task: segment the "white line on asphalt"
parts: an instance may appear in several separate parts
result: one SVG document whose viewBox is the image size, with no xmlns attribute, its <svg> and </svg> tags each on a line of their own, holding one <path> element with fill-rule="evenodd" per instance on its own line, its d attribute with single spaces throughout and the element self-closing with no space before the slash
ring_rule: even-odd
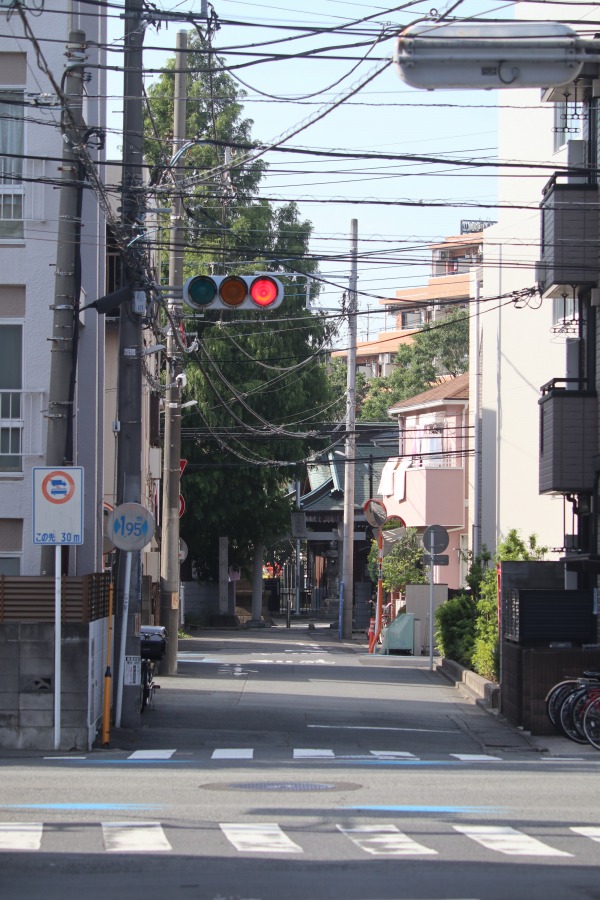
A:
<svg viewBox="0 0 600 900">
<path fill-rule="evenodd" d="M 240 823 L 221 823 L 220 827 L 223 833 L 238 851 L 247 852 L 270 853 L 303 853 L 302 849 L 285 834 L 277 824 L 262 823 L 258 824 Z"/>
<path fill-rule="evenodd" d="M 169 759 L 177 752 L 176 749 L 156 749 L 152 750 L 136 750 L 127 757 L 129 759 Z"/>
<path fill-rule="evenodd" d="M 20 824 L 0 823 L 0 850 L 8 850 L 12 851 L 19 850 L 38 850 L 41 844 L 43 825 L 40 823 L 34 823 Z"/>
<path fill-rule="evenodd" d="M 401 751 L 378 751 L 372 750 L 369 751 L 371 755 L 381 759 L 400 759 L 398 758 L 407 759 L 418 759 L 415 755 L 409 752 Z"/>
<path fill-rule="evenodd" d="M 254 750 L 249 748 L 218 748 L 213 751 L 211 758 L 214 759 L 252 759 L 253 757 Z"/>
<path fill-rule="evenodd" d="M 335 754 L 333 750 L 329 749 L 312 749 L 301 748 L 293 750 L 293 759 L 314 758 L 334 758 Z"/>
<path fill-rule="evenodd" d="M 434 729 L 412 728 L 385 726 L 360 726 L 338 725 L 314 724 L 308 724 L 307 728 L 315 728 L 341 730 L 356 730 L 379 731 L 417 732 L 422 733 L 435 733 L 452 734 L 461 733 L 459 729 L 450 730 Z"/>
<path fill-rule="evenodd" d="M 587 837 L 596 842 L 600 842 L 600 827 L 594 826 L 581 826 L 579 827 L 571 827 L 570 830 L 577 834 Z"/>
<path fill-rule="evenodd" d="M 496 756 L 484 754 L 463 754 L 451 753 L 449 755 L 458 759 L 462 761 L 474 762 L 475 761 L 498 761 L 502 758 Z"/>
<path fill-rule="evenodd" d="M 508 855 L 515 856 L 542 856 L 571 857 L 572 854 L 554 848 L 533 837 L 508 826 L 464 826 L 454 825 L 453 828 L 488 849 Z"/>
<path fill-rule="evenodd" d="M 107 852 L 122 852 L 149 853 L 171 851 L 172 847 L 165 835 L 161 824 L 157 822 L 111 822 L 102 824 L 102 829 L 105 848 Z"/>
<path fill-rule="evenodd" d="M 336 827 L 356 845 L 361 849 L 373 855 L 384 856 L 397 856 L 438 855 L 436 850 L 426 847 L 398 830 L 394 824 L 368 825 L 355 828 L 346 828 L 338 824 Z"/>
</svg>

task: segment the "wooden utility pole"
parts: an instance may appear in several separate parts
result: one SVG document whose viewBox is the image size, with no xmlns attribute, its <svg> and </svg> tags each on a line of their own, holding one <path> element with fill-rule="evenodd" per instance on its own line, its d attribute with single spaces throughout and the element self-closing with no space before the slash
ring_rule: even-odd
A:
<svg viewBox="0 0 600 900">
<path fill-rule="evenodd" d="M 75 362 L 73 351 L 76 318 L 79 314 L 79 300 L 80 280 L 77 273 L 81 219 L 80 194 L 83 188 L 80 182 L 80 165 L 73 147 L 83 139 L 84 123 L 82 113 L 86 33 L 78 30 L 70 32 L 66 53 L 68 62 L 64 82 L 64 91 L 69 106 L 63 115 L 63 151 L 60 169 L 61 175 L 54 301 L 51 308 L 53 312 L 48 410 L 46 416 L 48 424 L 45 465 L 60 467 L 73 464 L 72 447 L 67 447 L 70 422 L 74 413 L 70 389 Z M 55 566 L 55 547 L 48 546 L 41 549 L 41 575 L 53 575 Z"/>
</svg>

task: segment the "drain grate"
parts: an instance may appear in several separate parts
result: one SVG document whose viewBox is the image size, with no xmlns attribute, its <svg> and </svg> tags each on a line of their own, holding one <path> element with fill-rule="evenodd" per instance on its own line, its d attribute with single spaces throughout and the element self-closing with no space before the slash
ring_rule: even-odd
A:
<svg viewBox="0 0 600 900">
<path fill-rule="evenodd" d="M 299 792 L 320 791 L 335 790 L 337 786 L 333 783 L 299 782 L 273 781 L 275 782 L 258 782 L 236 783 L 230 786 L 235 789 L 248 790 L 277 791 L 290 791 Z"/>
</svg>

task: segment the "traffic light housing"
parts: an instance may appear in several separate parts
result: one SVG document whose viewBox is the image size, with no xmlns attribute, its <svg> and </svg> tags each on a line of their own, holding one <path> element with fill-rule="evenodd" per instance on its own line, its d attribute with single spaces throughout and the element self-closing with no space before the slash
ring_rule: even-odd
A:
<svg viewBox="0 0 600 900">
<path fill-rule="evenodd" d="M 197 310 L 270 310 L 279 306 L 283 300 L 284 292 L 283 284 L 270 273 L 256 273 L 252 275 L 231 275 L 219 276 L 197 275 L 188 278 L 183 285 L 183 299 L 186 304 Z"/>
</svg>

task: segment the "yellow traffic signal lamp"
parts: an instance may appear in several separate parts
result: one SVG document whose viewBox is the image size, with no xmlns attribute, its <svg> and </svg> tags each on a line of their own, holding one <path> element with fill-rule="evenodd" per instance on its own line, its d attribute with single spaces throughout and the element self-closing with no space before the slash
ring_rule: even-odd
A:
<svg viewBox="0 0 600 900">
<path fill-rule="evenodd" d="M 210 310 L 270 310 L 279 306 L 283 300 L 284 292 L 283 284 L 269 273 L 260 273 L 249 276 L 241 275 L 210 276 L 206 275 L 195 275 L 186 280 L 183 286 L 183 298 L 185 303 L 193 308 L 201 311 Z"/>
</svg>

